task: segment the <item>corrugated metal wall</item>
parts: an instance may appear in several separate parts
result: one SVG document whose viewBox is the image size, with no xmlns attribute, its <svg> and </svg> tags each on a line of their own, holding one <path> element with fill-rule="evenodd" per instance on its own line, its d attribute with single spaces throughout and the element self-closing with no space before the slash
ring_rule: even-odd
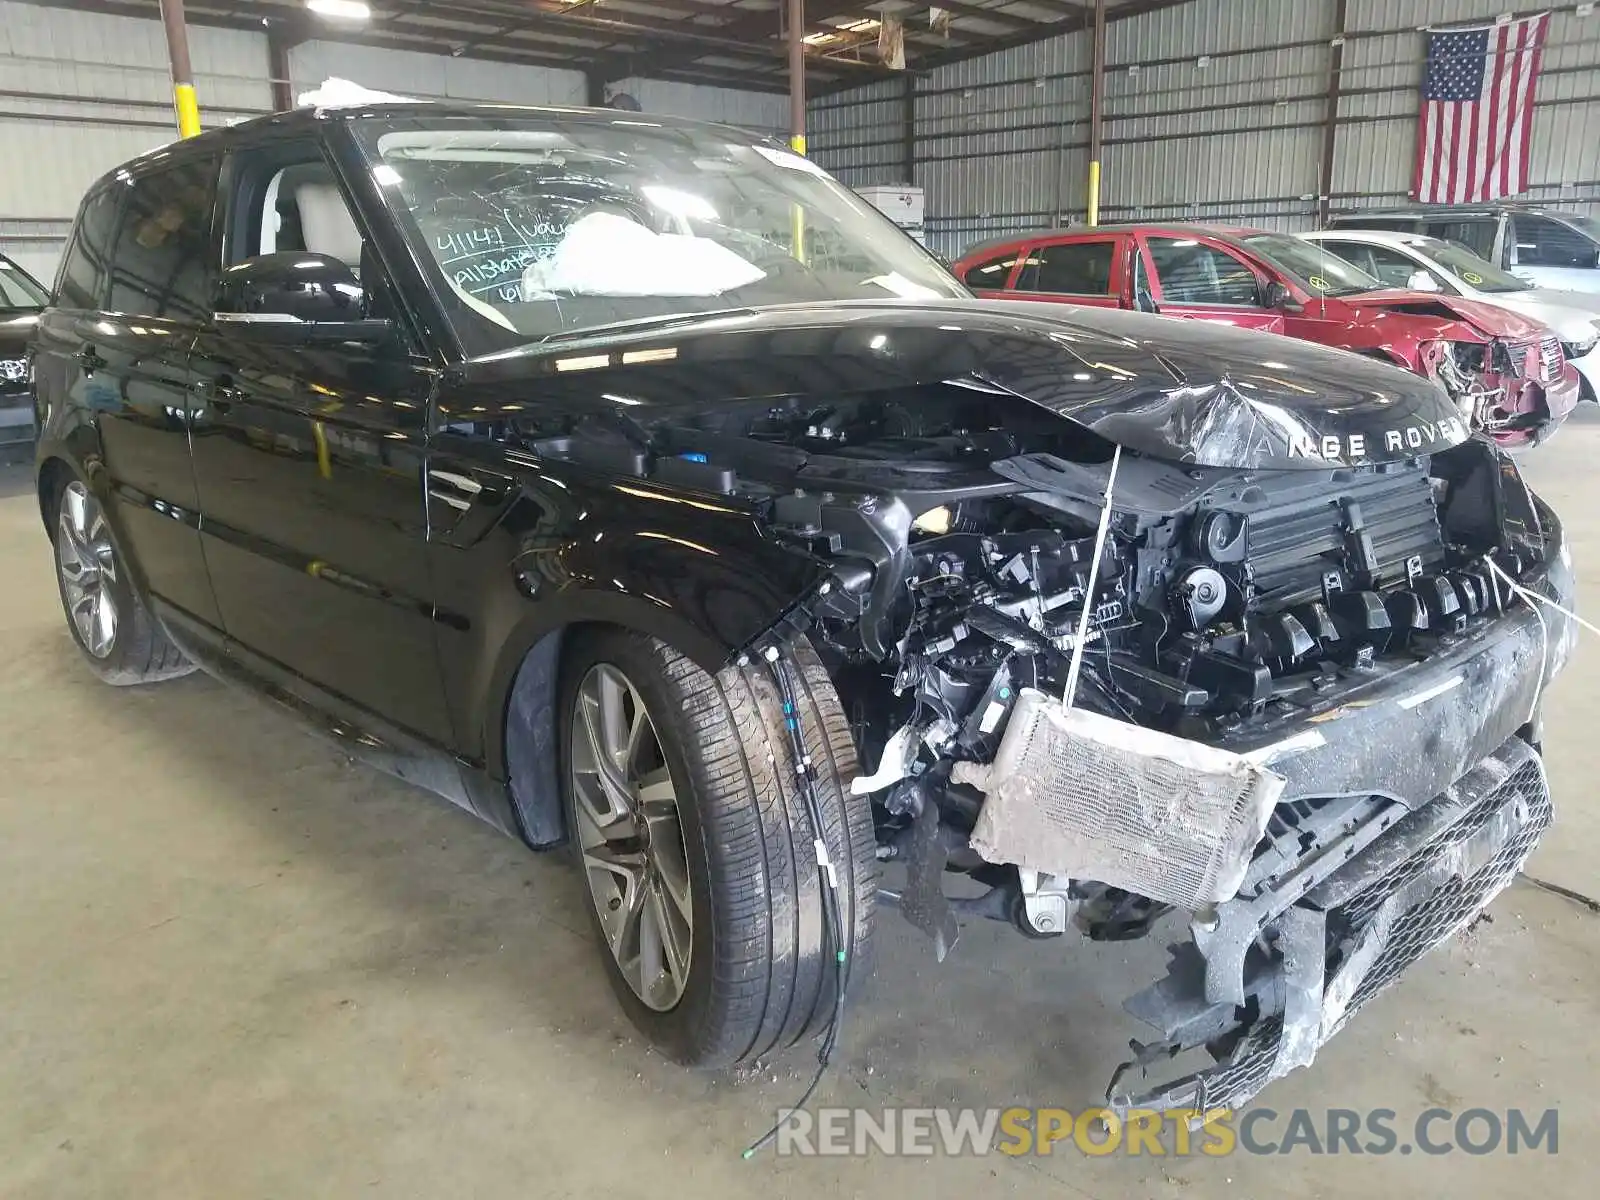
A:
<svg viewBox="0 0 1600 1200">
<path fill-rule="evenodd" d="M 585 81 L 582 72 L 521 66 L 511 63 L 450 57 L 340 43 L 310 41 L 295 47 L 289 53 L 290 76 L 295 96 L 333 77 L 347 79 L 369 88 L 420 99 L 495 100 L 509 103 L 579 105 L 585 102 Z"/>
<path fill-rule="evenodd" d="M 52 278 L 79 200 L 88 184 L 115 165 L 172 139 L 174 133 L 166 46 L 160 22 L 0 0 L 0 203 L 0 248 L 46 282 Z M 583 73 L 326 42 L 308 42 L 290 51 L 290 80 L 297 94 L 335 75 L 371 88 L 424 98 L 480 99 L 532 104 L 582 105 L 586 94 Z M 272 110 L 268 52 L 264 34 L 191 26 L 190 43 L 203 120 L 208 125 L 240 120 Z M 777 134 L 788 126 L 785 96 L 649 80 L 629 80 L 613 87 L 634 94 L 645 110 L 726 122 Z"/>
<path fill-rule="evenodd" d="M 1336 0 L 1193 0 L 1179 7 L 1112 22 L 1108 27 L 1101 220 L 1162 219 L 1233 221 L 1291 229 L 1308 228 L 1317 216 Z M 926 190 L 929 247 L 950 256 L 982 238 L 1083 218 L 1091 37 L 1082 32 L 937 69 L 915 79 L 912 179 Z M 1404 201 L 1409 186 L 1426 26 L 1491 18 L 1506 8 L 1504 0 L 1348 0 L 1332 193 L 1334 207 Z M 1580 19 L 1568 3 L 1552 19 L 1538 92 L 1529 198 L 1588 211 L 1600 202 L 1600 15 Z M 809 117 L 811 151 L 818 160 L 850 185 L 907 182 L 906 81 L 891 80 L 813 101 Z"/>
<path fill-rule="evenodd" d="M 626 93 L 639 101 L 643 111 L 736 125 L 770 135 L 786 137 L 788 128 L 788 98 L 782 94 L 750 92 L 671 81 L 631 78 L 607 85 L 608 91 Z"/>
<path fill-rule="evenodd" d="M 79 199 L 90 182 L 115 164 L 171 140 L 174 133 L 166 49 L 160 22 L 0 2 L 0 177 L 0 248 L 43 279 L 50 279 Z M 213 119 L 239 118 L 271 109 L 265 36 L 238 31 L 195 27 L 191 32 L 191 52 L 199 90 Z"/>
</svg>

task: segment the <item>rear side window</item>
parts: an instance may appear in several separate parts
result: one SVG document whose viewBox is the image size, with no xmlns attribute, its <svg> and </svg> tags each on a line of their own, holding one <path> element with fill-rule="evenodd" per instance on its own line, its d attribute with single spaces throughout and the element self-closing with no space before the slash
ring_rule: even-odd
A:
<svg viewBox="0 0 1600 1200">
<path fill-rule="evenodd" d="M 57 279 L 54 301 L 60 308 L 78 310 L 96 310 L 100 308 L 104 294 L 117 212 L 117 194 L 105 189 L 87 197 L 81 209 Z"/>
<path fill-rule="evenodd" d="M 1115 242 L 1114 238 L 1095 241 L 1083 241 L 1038 247 L 1029 255 L 1017 285 L 1019 290 L 1098 296 L 1110 294 Z"/>
<path fill-rule="evenodd" d="M 964 282 L 970 287 L 989 290 L 998 290 L 1004 288 L 1012 270 L 1020 256 L 1020 252 L 1013 250 L 981 261 L 965 271 Z"/>
<path fill-rule="evenodd" d="M 1561 267 L 1592 268 L 1596 266 L 1597 246 L 1580 232 L 1550 218 L 1518 213 L 1512 218 L 1517 252 L 1517 265 Z"/>
<path fill-rule="evenodd" d="M 1259 281 L 1247 264 L 1222 250 L 1187 238 L 1147 237 L 1146 244 L 1160 289 L 1162 302 L 1166 304 L 1206 304 L 1240 306 L 1260 306 Z"/>
<path fill-rule="evenodd" d="M 136 179 L 129 190 L 118 235 L 107 308 L 113 312 L 186 321 L 199 321 L 209 316 L 216 274 L 211 247 L 211 222 L 219 161 L 210 159 L 148 173 Z"/>
<path fill-rule="evenodd" d="M 1368 244 L 1355 242 L 1342 242 L 1324 238 L 1317 240 L 1314 244 L 1320 247 L 1370 274 L 1376 275 L 1373 265 L 1372 251 Z"/>
<path fill-rule="evenodd" d="M 1388 247 L 1373 246 L 1368 248 L 1370 261 L 1356 263 L 1388 286 L 1396 288 L 1407 288 L 1413 276 L 1420 272 L 1433 277 L 1435 284 L 1442 289 L 1445 283 L 1439 276 L 1398 251 Z"/>
<path fill-rule="evenodd" d="M 1496 223 L 1492 218 L 1471 220 L 1435 221 L 1427 223 L 1425 231 L 1428 235 L 1447 241 L 1455 241 L 1469 247 L 1481 257 L 1493 260 Z"/>
</svg>

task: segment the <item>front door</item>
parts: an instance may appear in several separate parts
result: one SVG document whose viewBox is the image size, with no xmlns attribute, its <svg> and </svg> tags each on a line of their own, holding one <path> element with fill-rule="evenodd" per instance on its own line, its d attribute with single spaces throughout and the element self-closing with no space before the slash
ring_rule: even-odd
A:
<svg viewBox="0 0 1600 1200">
<path fill-rule="evenodd" d="M 432 742 L 453 740 L 439 673 L 428 578 L 423 478 L 427 404 L 436 376 L 430 364 L 413 352 L 403 331 L 379 344 L 284 345 L 274 341 L 255 323 L 218 317 L 197 336 L 189 367 L 194 398 L 193 453 L 207 555 L 226 632 L 242 653 Z M 361 273 L 368 315 L 395 316 L 383 270 L 365 242 L 331 167 L 311 144 L 289 143 L 237 158 L 230 164 L 228 261 L 238 263 L 265 251 L 302 250 L 331 254 Z"/>
<path fill-rule="evenodd" d="M 1264 305 L 1265 281 L 1245 258 L 1224 246 L 1204 238 L 1145 233 L 1139 237 L 1143 258 L 1142 266 L 1153 300 L 1162 314 L 1180 318 L 1196 319 L 1270 332 L 1284 332 L 1283 314 Z"/>
</svg>

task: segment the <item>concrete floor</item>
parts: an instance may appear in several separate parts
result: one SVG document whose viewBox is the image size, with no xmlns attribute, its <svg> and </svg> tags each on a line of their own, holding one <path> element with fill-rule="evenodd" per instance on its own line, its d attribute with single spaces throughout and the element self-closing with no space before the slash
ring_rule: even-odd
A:
<svg viewBox="0 0 1600 1200">
<path fill-rule="evenodd" d="M 1520 882 L 1496 903 L 1493 921 L 1425 962 L 1327 1048 L 1315 1066 L 1273 1086 L 1262 1101 L 1273 1108 L 1395 1108 L 1404 1122 L 1430 1106 L 1560 1109 L 1559 1156 L 1487 1157 L 1085 1158 L 1067 1148 L 1048 1158 L 740 1160 L 739 1151 L 801 1087 L 814 1060 L 802 1050 L 742 1079 L 686 1073 L 648 1054 L 624 1022 L 597 969 L 574 876 L 427 796 L 347 762 L 270 710 L 203 677 L 132 691 L 100 686 L 81 665 L 62 623 L 46 544 L 25 475 L 0 474 L 0 1109 L 0 1197 L 438 1197 L 883 1194 L 1239 1197 L 1592 1195 L 1596 1167 L 1600 917 Z M 1092 1105 L 1135 1026 L 1116 1003 L 1160 970 L 1161 945 L 1032 944 L 991 923 L 968 927 L 950 962 L 938 967 L 920 936 L 886 913 L 878 972 L 853 1003 L 839 1058 L 817 1102 L 867 1105 Z M 1549 699 L 1549 753 L 1559 819 L 1532 866 L 1538 876 L 1596 891 L 1600 819 L 1591 782 L 1600 776 L 1600 647 L 1588 638 Z M 1600 610 L 1600 412 L 1587 407 L 1553 443 L 1527 458 L 1527 472 L 1565 517 L 1592 614 Z"/>
</svg>

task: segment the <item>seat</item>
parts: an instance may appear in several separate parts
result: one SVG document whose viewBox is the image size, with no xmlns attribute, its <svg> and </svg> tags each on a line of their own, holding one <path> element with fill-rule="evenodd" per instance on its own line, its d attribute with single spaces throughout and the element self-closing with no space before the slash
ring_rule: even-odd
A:
<svg viewBox="0 0 1600 1200">
<path fill-rule="evenodd" d="M 326 254 L 342 261 L 358 273 L 362 264 L 363 239 L 337 186 L 331 182 L 303 182 L 296 186 L 294 192 L 305 248 L 309 252 Z"/>
</svg>

